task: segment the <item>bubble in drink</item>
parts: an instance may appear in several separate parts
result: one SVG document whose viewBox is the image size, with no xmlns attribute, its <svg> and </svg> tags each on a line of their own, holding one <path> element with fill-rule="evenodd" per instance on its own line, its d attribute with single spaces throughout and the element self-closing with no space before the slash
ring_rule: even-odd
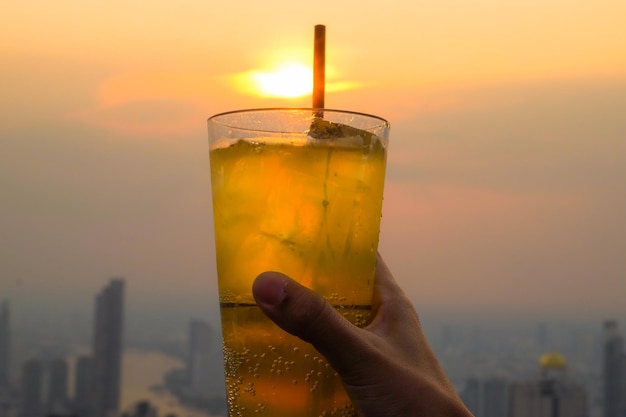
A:
<svg viewBox="0 0 626 417">
<path fill-rule="evenodd" d="M 221 309 L 224 343 L 225 367 L 229 417 L 264 416 L 278 417 L 329 416 L 354 417 L 356 414 L 340 380 L 324 358 L 319 355 L 312 346 L 286 333 L 270 322 L 256 306 L 243 306 L 223 305 Z M 369 314 L 370 310 L 365 310 L 364 314 Z M 260 352 L 265 354 L 260 360 Z"/>
</svg>

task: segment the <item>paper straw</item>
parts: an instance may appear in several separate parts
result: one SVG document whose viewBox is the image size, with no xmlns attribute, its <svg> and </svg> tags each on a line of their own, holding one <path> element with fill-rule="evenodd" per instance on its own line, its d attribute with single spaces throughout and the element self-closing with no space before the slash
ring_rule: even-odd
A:
<svg viewBox="0 0 626 417">
<path fill-rule="evenodd" d="M 325 25 L 316 25 L 314 35 L 314 48 L 313 83 L 313 108 L 318 109 L 324 109 L 325 81 Z M 323 112 L 321 111 L 315 113 L 317 117 L 323 117 Z"/>
</svg>

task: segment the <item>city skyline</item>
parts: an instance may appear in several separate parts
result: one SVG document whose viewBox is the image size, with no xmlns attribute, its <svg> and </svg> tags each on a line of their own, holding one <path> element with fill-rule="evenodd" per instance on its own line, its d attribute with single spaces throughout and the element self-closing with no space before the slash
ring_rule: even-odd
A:
<svg viewBox="0 0 626 417">
<path fill-rule="evenodd" d="M 426 323 L 426 331 L 437 355 L 464 400 L 477 417 L 503 417 L 502 410 L 516 414 L 507 417 L 554 417 L 552 410 L 574 411 L 589 408 L 589 414 L 583 417 L 615 417 L 611 410 L 621 410 L 626 403 L 626 392 L 613 388 L 622 386 L 626 359 L 618 320 L 606 319 L 591 325 L 574 320 L 554 322 L 531 321 L 456 323 L 450 322 Z M 183 413 L 186 408 L 171 408 L 174 403 L 181 407 L 199 407 L 221 413 L 225 406 L 221 355 L 217 355 L 221 346 L 218 327 L 202 318 L 189 316 L 180 324 L 145 319 L 144 327 L 153 326 L 159 332 L 151 333 L 154 339 L 143 341 L 141 347 L 136 344 L 146 336 L 134 333 L 121 347 L 124 376 L 117 383 L 124 399 L 118 406 L 119 411 L 130 412 L 131 407 L 148 398 L 150 403 Z M 18 337 L 13 340 L 26 351 L 26 356 L 13 363 L 12 368 L 21 372 L 19 387 L 0 388 L 0 417 L 15 417 L 9 411 L 19 406 L 24 414 L 36 417 L 54 410 L 61 413 L 71 410 L 79 416 L 92 416 L 95 366 L 94 355 L 87 350 L 70 348 L 83 338 L 80 330 L 63 344 L 51 345 L 47 330 L 60 334 L 67 334 L 64 329 L 41 323 L 36 331 L 11 324 Z M 120 301 L 120 281 L 111 280 L 95 297 L 93 335 L 97 332 L 96 314 Z M 153 375 L 139 396 L 133 382 L 134 375 L 147 373 Z M 169 366 L 156 373 L 150 369 L 168 357 Z M 207 417 L 198 410 L 194 417 Z M 176 338 L 177 328 L 182 331 L 182 337 Z M 73 379 L 73 388 L 69 389 L 69 379 Z M 19 380 L 13 374 L 13 383 Z M 25 335 L 30 341 L 24 344 Z"/>
<path fill-rule="evenodd" d="M 602 355 L 610 345 L 619 353 L 620 330 L 607 346 L 601 322 L 626 323 L 626 224 L 622 219 L 626 208 L 626 72 L 625 1 L 600 2 L 444 1 L 429 3 L 400 0 L 386 4 L 369 0 L 356 3 L 321 0 L 303 12 L 301 4 L 285 0 L 247 4 L 243 14 L 228 1 L 138 2 L 24 1 L 6 0 L 0 23 L 0 231 L 0 301 L 0 336 L 16 349 L 0 344 L 0 413 L 13 392 L 2 387 L 3 356 L 11 361 L 14 379 L 24 370 L 34 382 L 48 375 L 47 362 L 60 354 L 77 353 L 75 378 L 90 381 L 94 373 L 107 373 L 97 357 L 94 298 L 103 288 L 102 277 L 124 276 L 124 324 L 117 335 L 126 338 L 111 363 L 112 379 L 118 366 L 139 366 L 128 354 L 139 347 L 157 384 L 166 368 L 174 380 L 188 377 L 189 322 L 193 316 L 216 326 L 218 315 L 206 120 L 212 114 L 241 108 L 310 106 L 312 97 L 269 96 L 249 81 L 252 75 L 275 74 L 277 67 L 290 62 L 310 66 L 314 24 L 327 25 L 327 106 L 376 114 L 391 121 L 391 133 L 379 250 L 416 308 L 446 371 L 460 388 L 469 377 L 490 381 L 490 393 L 502 389 L 502 381 L 534 379 L 536 357 L 554 348 L 568 357 L 568 372 L 585 383 L 592 417 L 601 417 L 600 408 L 620 409 L 602 402 L 612 397 L 602 389 L 623 376 L 609 372 L 624 360 Z M 93 391 L 74 387 L 74 395 L 84 397 L 88 411 Z M 151 367 L 155 350 L 163 367 Z"/>
<path fill-rule="evenodd" d="M 510 391 L 510 410 L 509 417 L 589 417 L 587 393 L 583 385 L 567 376 L 567 360 L 562 354 L 551 352 L 543 355 L 539 360 L 541 369 L 539 376 L 527 381 L 520 381 L 513 384 Z"/>
<path fill-rule="evenodd" d="M 91 347 L 91 352 L 87 355 L 82 354 L 71 360 L 72 344 L 63 344 L 63 337 L 57 337 L 50 346 L 45 343 L 38 349 L 27 349 L 16 361 L 10 353 L 15 344 L 13 325 L 10 320 L 9 302 L 5 300 L 0 303 L 0 359 L 2 382 L 0 386 L 0 417 L 39 417 L 51 415 L 74 415 L 80 417 L 105 417 L 113 415 L 119 411 L 120 406 L 123 342 L 124 302 L 124 293 L 125 283 L 123 278 L 112 278 L 106 286 L 94 296 Z M 19 331 L 24 324 L 17 323 L 18 345 L 23 343 L 24 334 Z M 70 396 L 70 381 L 74 382 Z M 19 378 L 14 372 L 20 368 Z M 74 375 L 70 377 L 70 370 Z"/>
</svg>

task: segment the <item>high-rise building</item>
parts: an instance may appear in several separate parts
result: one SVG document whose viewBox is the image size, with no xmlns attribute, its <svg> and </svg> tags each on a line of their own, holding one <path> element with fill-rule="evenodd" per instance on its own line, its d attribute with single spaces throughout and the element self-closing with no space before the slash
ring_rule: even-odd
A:
<svg viewBox="0 0 626 417">
<path fill-rule="evenodd" d="M 508 408 L 508 390 L 509 384 L 507 380 L 503 378 L 494 376 L 491 376 L 481 379 L 473 377 L 466 379 L 464 387 L 460 392 L 461 399 L 475 417 L 506 417 Z"/>
<path fill-rule="evenodd" d="M 624 341 L 617 328 L 617 322 L 613 320 L 607 320 L 604 324 L 605 335 L 603 357 L 603 398 L 604 417 L 626 417 L 626 362 L 624 350 Z"/>
<path fill-rule="evenodd" d="M 93 388 L 93 417 L 104 417 L 117 412 L 119 407 L 122 358 L 123 312 L 124 290 L 125 284 L 123 279 L 112 279 L 108 285 L 96 296 L 95 305 L 94 337 L 93 344 L 93 369 L 94 373 Z"/>
<path fill-rule="evenodd" d="M 461 394 L 461 398 L 464 403 L 468 409 L 474 416 L 478 417 L 481 410 L 481 387 L 480 380 L 477 378 L 471 377 L 473 378 L 468 378 L 465 382 L 465 386 Z"/>
<path fill-rule="evenodd" d="M 79 417 L 90 417 L 92 413 L 94 384 L 94 373 L 93 358 L 89 356 L 81 356 L 76 360 L 74 379 L 74 387 L 73 412 Z"/>
<path fill-rule="evenodd" d="M 15 415 L 14 410 L 15 406 L 14 405 L 14 399 L 11 397 L 9 392 L 0 389 L 0 417 L 12 417 Z"/>
<path fill-rule="evenodd" d="M 8 389 L 10 382 L 11 365 L 10 356 L 11 354 L 10 349 L 11 345 L 10 332 L 10 314 L 8 300 L 3 300 L 0 304 L 0 389 Z"/>
<path fill-rule="evenodd" d="M 194 396 L 202 398 L 208 398 L 210 394 L 212 369 L 211 353 L 212 347 L 212 333 L 211 328 L 208 323 L 198 320 L 191 320 L 189 327 L 189 337 L 188 360 L 187 367 L 190 390 Z"/>
<path fill-rule="evenodd" d="M 46 402 L 47 415 L 57 415 L 66 413 L 68 405 L 68 365 L 66 360 L 62 358 L 58 358 L 51 360 L 48 366 L 47 393 L 47 404 Z"/>
<path fill-rule="evenodd" d="M 493 377 L 486 379 L 483 383 L 483 392 L 482 411 L 481 415 L 484 417 L 501 417 L 506 415 L 508 408 L 508 394 L 509 386 L 508 381 L 502 378 Z"/>
<path fill-rule="evenodd" d="M 30 359 L 23 364 L 22 371 L 21 396 L 22 403 L 21 408 L 21 417 L 41 417 L 43 410 L 42 398 L 43 390 L 43 367 L 41 361 L 37 359 Z"/>
<path fill-rule="evenodd" d="M 587 397 L 584 388 L 580 385 L 568 379 L 566 373 L 567 363 L 565 358 L 559 353 L 552 352 L 544 354 L 540 359 L 540 377 L 529 381 L 511 384 L 510 393 L 510 408 L 509 417 L 587 417 Z"/>
</svg>

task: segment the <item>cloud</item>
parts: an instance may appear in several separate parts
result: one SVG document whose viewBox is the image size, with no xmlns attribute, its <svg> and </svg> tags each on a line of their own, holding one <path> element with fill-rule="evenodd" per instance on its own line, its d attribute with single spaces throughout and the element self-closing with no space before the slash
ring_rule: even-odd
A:
<svg viewBox="0 0 626 417">
<path fill-rule="evenodd" d="M 107 106 L 100 106 L 72 112 L 68 117 L 68 119 L 105 129 L 120 134 L 137 139 L 146 138 L 165 138 L 192 131 L 197 131 L 199 127 L 203 126 L 202 121 L 208 117 L 207 109 L 198 103 L 192 101 L 169 99 L 142 99 L 121 102 Z"/>
</svg>

